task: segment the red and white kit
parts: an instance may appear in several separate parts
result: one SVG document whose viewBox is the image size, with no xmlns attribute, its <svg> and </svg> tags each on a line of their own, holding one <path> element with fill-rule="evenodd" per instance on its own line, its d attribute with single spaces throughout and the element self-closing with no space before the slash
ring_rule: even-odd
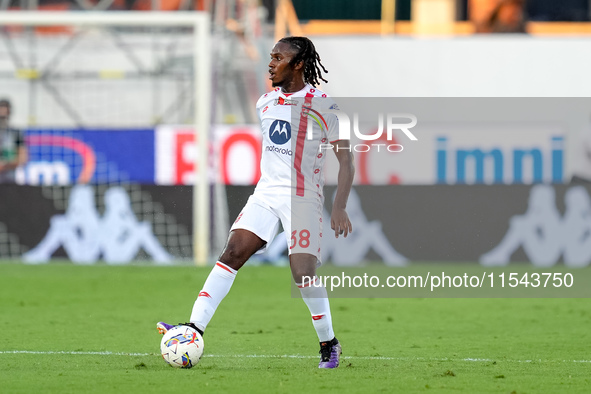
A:
<svg viewBox="0 0 591 394">
<path fill-rule="evenodd" d="M 322 236 L 322 215 L 324 178 L 323 174 L 324 158 L 331 149 L 321 149 L 321 144 L 327 145 L 339 139 L 337 116 L 326 111 L 338 110 L 336 104 L 323 92 L 308 84 L 301 90 L 291 94 L 285 94 L 278 88 L 262 96 L 257 103 L 257 110 L 261 122 L 263 137 L 261 168 L 261 177 L 254 192 L 233 225 L 232 229 L 245 229 L 254 233 L 269 244 L 275 236 L 281 223 L 284 229 L 290 253 L 308 253 L 314 255 L 320 260 L 320 240 Z"/>
</svg>

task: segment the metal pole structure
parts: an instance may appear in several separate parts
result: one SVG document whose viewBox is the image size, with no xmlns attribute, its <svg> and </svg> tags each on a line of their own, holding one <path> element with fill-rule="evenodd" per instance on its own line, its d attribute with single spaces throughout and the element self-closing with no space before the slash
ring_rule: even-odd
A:
<svg viewBox="0 0 591 394">
<path fill-rule="evenodd" d="M 17 11 L 10 11 L 6 12 L 0 12 L 0 24 L 5 25 L 18 25 L 59 26 L 65 25 L 82 26 L 88 25 L 121 26 L 194 26 L 195 24 L 206 23 L 209 25 L 209 18 L 207 13 L 190 11 L 169 12 L 159 11 L 152 12 L 116 11 L 102 12 L 104 11 L 87 11 L 83 12 L 59 11 L 52 12 L 36 11 L 19 12 Z"/>
<path fill-rule="evenodd" d="M 396 0 L 382 0 L 381 13 L 381 35 L 387 35 L 392 34 L 396 31 L 394 30 L 395 24 L 395 18 Z"/>
<path fill-rule="evenodd" d="M 210 57 L 202 55 L 210 52 L 210 20 L 205 18 L 200 23 L 196 23 L 194 27 L 195 40 L 195 53 L 199 54 L 195 60 L 194 70 L 195 74 L 194 82 L 195 96 L 195 137 L 198 148 L 198 152 L 196 160 L 196 175 L 193 194 L 193 222 L 197 226 L 194 230 L 194 257 L 196 265 L 201 266 L 207 265 L 209 258 L 210 228 L 209 224 L 210 200 L 210 184 L 208 174 L 208 164 L 211 88 L 210 82 L 211 68 Z"/>
<path fill-rule="evenodd" d="M 28 83 L 29 105 L 28 112 L 29 110 L 28 123 L 29 126 L 34 126 L 37 122 L 37 92 L 39 84 L 37 78 L 30 78 Z M 28 69 L 33 70 L 37 70 L 37 58 L 36 53 L 37 41 L 35 31 L 33 27 L 28 27 L 26 30 L 28 35 L 29 55 L 29 60 Z M 27 10 L 32 11 L 36 10 L 38 6 L 37 0 L 27 0 Z"/>
<path fill-rule="evenodd" d="M 159 57 L 157 56 L 158 42 L 158 33 L 155 33 L 153 28 L 151 29 L 151 38 L 152 60 L 157 74 L 153 76 L 152 83 L 152 115 L 154 127 L 155 126 L 163 122 L 160 98 L 160 93 L 161 63 Z M 160 0 L 151 0 L 152 7 L 151 12 L 160 11 Z"/>
<path fill-rule="evenodd" d="M 196 161 L 198 176 L 195 183 L 196 191 L 193 198 L 194 216 L 194 256 L 196 265 L 205 265 L 209 257 L 209 204 L 208 153 L 211 97 L 210 74 L 211 70 L 210 59 L 210 17 L 208 12 L 166 12 L 156 11 L 148 13 L 138 12 L 102 12 L 98 11 L 78 12 L 53 12 L 49 13 L 36 11 L 18 12 L 0 12 L 0 25 L 55 26 L 65 25 L 84 26 L 92 25 L 115 26 L 193 26 L 195 41 L 194 45 L 195 59 L 194 75 L 195 117 L 194 124 L 198 146 L 198 154 Z"/>
</svg>

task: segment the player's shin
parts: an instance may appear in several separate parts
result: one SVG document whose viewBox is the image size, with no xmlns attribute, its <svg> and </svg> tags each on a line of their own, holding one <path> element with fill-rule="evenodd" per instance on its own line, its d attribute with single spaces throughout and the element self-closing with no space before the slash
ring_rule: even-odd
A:
<svg viewBox="0 0 591 394">
<path fill-rule="evenodd" d="M 323 284 L 319 281 L 318 277 L 314 277 L 314 280 L 306 282 L 302 284 L 297 284 L 300 289 L 302 297 L 308 308 L 312 316 L 313 324 L 318 336 L 320 342 L 330 341 L 335 337 L 332 325 L 332 319 L 330 310 L 330 306 L 326 289 Z"/>
<path fill-rule="evenodd" d="M 200 329 L 204 331 L 220 303 L 230 290 L 236 276 L 237 271 L 218 261 L 210 273 L 194 304 L 190 320 L 190 322 L 194 324 Z"/>
</svg>

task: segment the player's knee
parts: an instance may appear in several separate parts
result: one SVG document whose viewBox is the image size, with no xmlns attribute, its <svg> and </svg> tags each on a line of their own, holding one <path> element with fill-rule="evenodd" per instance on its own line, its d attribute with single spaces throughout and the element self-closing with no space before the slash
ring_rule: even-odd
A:
<svg viewBox="0 0 591 394">
<path fill-rule="evenodd" d="M 291 269 L 293 278 L 296 283 L 302 283 L 307 282 L 315 277 L 316 273 L 316 272 L 315 268 L 307 267 L 297 267 L 293 265 L 292 264 Z"/>
<path fill-rule="evenodd" d="M 232 245 L 228 245 L 224 250 L 219 259 L 223 263 L 236 270 L 237 270 L 243 266 L 250 256 L 250 254 L 245 250 L 241 248 Z"/>
</svg>

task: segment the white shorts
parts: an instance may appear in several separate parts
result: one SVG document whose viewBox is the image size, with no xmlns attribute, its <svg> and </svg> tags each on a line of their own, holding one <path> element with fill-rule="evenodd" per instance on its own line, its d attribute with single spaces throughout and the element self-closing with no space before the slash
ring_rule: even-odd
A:
<svg viewBox="0 0 591 394">
<path fill-rule="evenodd" d="M 300 253 L 312 254 L 317 257 L 319 264 L 321 260 L 321 244 L 323 224 L 322 219 L 322 203 L 317 200 L 285 197 L 253 194 L 249 198 L 246 204 L 229 231 L 243 229 L 250 231 L 267 243 L 257 253 L 262 253 L 277 235 L 280 223 L 283 227 L 289 254 Z"/>
</svg>

